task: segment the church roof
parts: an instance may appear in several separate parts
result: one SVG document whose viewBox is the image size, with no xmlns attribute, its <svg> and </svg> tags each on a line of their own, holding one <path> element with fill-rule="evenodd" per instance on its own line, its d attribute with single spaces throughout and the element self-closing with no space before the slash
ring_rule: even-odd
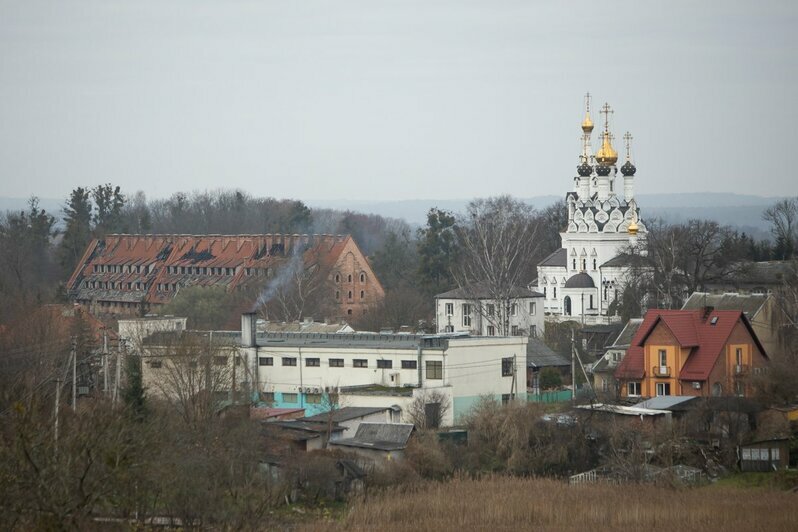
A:
<svg viewBox="0 0 798 532">
<path fill-rule="evenodd" d="M 564 288 L 595 288 L 595 284 L 592 277 L 586 273 L 582 272 L 570 277 L 565 283 Z"/>
<path fill-rule="evenodd" d="M 601 265 L 600 268 L 609 267 L 641 266 L 647 265 L 647 260 L 644 256 L 622 253 L 610 259 Z"/>
<path fill-rule="evenodd" d="M 436 295 L 435 298 L 446 299 L 490 299 L 494 297 L 486 282 L 479 282 L 463 287 L 459 287 L 449 291 Z M 543 297 L 543 294 L 529 289 L 525 287 L 513 287 L 510 292 L 509 298 L 528 298 Z"/>
<path fill-rule="evenodd" d="M 552 253 L 544 259 L 538 266 L 547 266 L 566 267 L 567 263 L 567 250 L 564 248 L 560 248 Z"/>
</svg>

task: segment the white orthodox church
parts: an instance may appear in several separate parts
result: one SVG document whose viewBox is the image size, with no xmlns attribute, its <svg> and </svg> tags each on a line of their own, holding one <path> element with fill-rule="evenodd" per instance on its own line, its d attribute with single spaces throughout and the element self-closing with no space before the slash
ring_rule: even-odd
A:
<svg viewBox="0 0 798 532">
<path fill-rule="evenodd" d="M 537 286 L 529 287 L 544 294 L 544 311 L 548 317 L 558 320 L 575 320 L 587 323 L 608 323 L 618 319 L 610 310 L 613 302 L 618 299 L 630 273 L 629 251 L 636 250 L 640 241 L 645 239 L 646 229 L 639 217 L 639 212 L 634 195 L 634 182 L 636 169 L 631 160 L 631 135 L 627 132 L 624 138 L 626 145 L 626 159 L 620 169 L 616 166 L 618 155 L 612 144 L 613 136 L 610 130 L 609 118 L 613 111 L 606 102 L 600 111 L 604 116 L 604 129 L 599 135 L 600 149 L 593 155 L 591 138 L 594 126 L 590 116 L 590 94 L 586 98 L 586 115 L 582 125 L 582 148 L 573 189 L 566 194 L 565 202 L 568 212 L 568 224 L 561 236 L 563 246 L 543 260 L 537 267 Z M 622 191 L 618 189 L 622 178 Z"/>
</svg>

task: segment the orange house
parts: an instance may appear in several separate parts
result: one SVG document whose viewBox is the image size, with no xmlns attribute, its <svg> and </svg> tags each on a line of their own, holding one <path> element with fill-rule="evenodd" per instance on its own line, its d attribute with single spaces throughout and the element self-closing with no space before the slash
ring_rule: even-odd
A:
<svg viewBox="0 0 798 532">
<path fill-rule="evenodd" d="M 763 371 L 768 362 L 768 357 L 751 324 L 742 312 L 729 310 L 719 311 L 708 307 L 694 310 L 649 310 L 633 339 L 627 354 L 615 372 L 615 376 L 621 384 L 621 397 L 628 398 L 670 395 L 693 396 L 722 396 L 726 395 L 749 396 L 751 392 L 750 377 Z"/>
</svg>

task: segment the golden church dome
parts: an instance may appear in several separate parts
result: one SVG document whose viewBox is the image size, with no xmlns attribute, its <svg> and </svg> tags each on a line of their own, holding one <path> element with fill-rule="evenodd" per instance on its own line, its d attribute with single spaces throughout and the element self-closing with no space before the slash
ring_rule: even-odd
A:
<svg viewBox="0 0 798 532">
<path fill-rule="evenodd" d="M 595 157 L 600 166 L 612 166 L 617 162 L 618 156 L 617 151 L 612 147 L 609 133 L 605 132 L 603 135 L 602 147 L 597 152 Z"/>
<path fill-rule="evenodd" d="M 593 131 L 594 125 L 588 112 L 585 117 L 581 125 L 582 129 L 585 133 L 589 133 Z"/>
<path fill-rule="evenodd" d="M 629 235 L 633 235 L 631 236 L 637 235 L 639 229 L 637 224 L 634 220 L 629 224 L 628 229 L 628 231 Z"/>
</svg>

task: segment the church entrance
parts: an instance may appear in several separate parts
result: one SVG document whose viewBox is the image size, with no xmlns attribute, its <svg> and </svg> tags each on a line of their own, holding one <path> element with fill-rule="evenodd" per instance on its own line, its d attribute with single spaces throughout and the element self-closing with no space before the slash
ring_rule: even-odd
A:
<svg viewBox="0 0 798 532">
<path fill-rule="evenodd" d="M 564 299 L 564 314 L 568 316 L 572 314 L 571 304 L 571 300 L 570 296 L 566 296 Z"/>
</svg>

